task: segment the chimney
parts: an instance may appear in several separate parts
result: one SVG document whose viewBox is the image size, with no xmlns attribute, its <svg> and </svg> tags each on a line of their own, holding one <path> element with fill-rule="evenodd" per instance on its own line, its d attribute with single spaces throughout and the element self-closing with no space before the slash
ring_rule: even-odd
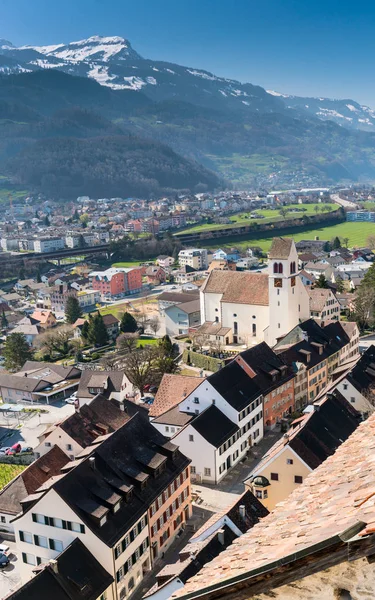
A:
<svg viewBox="0 0 375 600">
<path fill-rule="evenodd" d="M 95 470 L 95 458 L 96 457 L 92 456 L 90 457 L 89 458 L 89 463 L 92 469 Z"/>
<path fill-rule="evenodd" d="M 58 574 L 58 564 L 57 560 L 53 559 L 50 559 L 49 562 L 49 564 L 55 574 Z"/>
<path fill-rule="evenodd" d="M 218 529 L 218 540 L 220 544 L 224 546 L 225 542 L 224 535 L 224 529 L 220 529 L 219 531 Z"/>
<path fill-rule="evenodd" d="M 240 505 L 239 508 L 239 513 L 242 520 L 245 520 L 246 514 L 246 510 L 245 505 Z"/>
</svg>

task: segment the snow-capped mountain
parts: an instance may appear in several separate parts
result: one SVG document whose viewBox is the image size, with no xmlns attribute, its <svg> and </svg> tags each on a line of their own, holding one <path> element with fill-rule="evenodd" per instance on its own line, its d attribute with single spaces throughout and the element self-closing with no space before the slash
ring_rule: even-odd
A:
<svg viewBox="0 0 375 600">
<path fill-rule="evenodd" d="M 212 108 L 235 108 L 245 111 L 249 109 L 267 112 L 284 110 L 284 105 L 280 100 L 267 94 L 263 88 L 219 77 L 203 70 L 183 67 L 172 63 L 153 61 L 142 58 L 132 47 L 129 41 L 121 37 L 108 37 L 94 36 L 87 39 L 64 44 L 44 46 L 22 46 L 17 48 L 5 40 L 0 40 L 0 59 L 9 63 L 0 64 L 0 72 L 8 73 L 12 72 L 11 61 L 15 61 L 14 72 L 19 72 L 20 67 L 27 71 L 34 71 L 38 69 L 58 69 L 73 75 L 93 78 L 102 85 L 117 89 L 126 89 L 141 90 L 154 100 L 175 99 L 194 102 Z"/>
<path fill-rule="evenodd" d="M 117 90 L 140 90 L 153 101 L 178 100 L 217 110 L 244 113 L 257 111 L 261 113 L 282 113 L 290 115 L 292 111 L 299 118 L 306 118 L 310 115 L 323 120 L 329 120 L 347 128 L 375 131 L 375 111 L 352 100 L 337 100 L 325 98 L 305 98 L 265 90 L 259 86 L 217 76 L 201 69 L 185 67 L 170 63 L 145 59 L 136 52 L 127 39 L 116 36 L 111 37 L 94 36 L 90 38 L 65 44 L 61 43 L 47 46 L 26 46 L 16 47 L 9 41 L 0 38 L 0 73 L 8 74 L 19 73 L 44 69 L 57 69 L 72 75 L 92 78 L 102 85 Z"/>
<path fill-rule="evenodd" d="M 375 132 L 375 111 L 350 99 L 339 99 L 300 97 L 284 94 L 271 90 L 267 90 L 269 94 L 279 98 L 283 101 L 286 107 L 304 111 L 314 115 L 323 120 L 330 120 L 335 122 L 340 125 L 350 128 L 359 129 Z"/>
</svg>

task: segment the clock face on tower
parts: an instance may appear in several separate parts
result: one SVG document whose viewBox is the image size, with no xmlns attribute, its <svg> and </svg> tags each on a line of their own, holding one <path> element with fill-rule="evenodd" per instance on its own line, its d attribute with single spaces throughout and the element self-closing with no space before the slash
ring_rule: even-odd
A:
<svg viewBox="0 0 375 600">
<path fill-rule="evenodd" d="M 282 288 L 282 279 L 280 278 L 275 278 L 274 281 L 274 287 L 277 288 Z"/>
</svg>

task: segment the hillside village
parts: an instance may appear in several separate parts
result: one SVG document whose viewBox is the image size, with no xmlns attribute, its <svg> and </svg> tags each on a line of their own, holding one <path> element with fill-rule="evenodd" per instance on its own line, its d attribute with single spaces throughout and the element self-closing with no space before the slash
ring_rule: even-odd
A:
<svg viewBox="0 0 375 600">
<path fill-rule="evenodd" d="M 371 248 L 348 248 L 342 241 L 275 236 L 267 253 L 250 244 L 245 253 L 235 247 L 183 247 L 145 262 L 101 265 L 89 256 L 72 264 L 48 260 L 30 276 L 4 279 L 0 288 L 1 344 L 0 375 L 0 474 L 9 472 L 0 492 L 0 562 L 9 576 L 5 597 L 14 600 L 36 597 L 48 588 L 50 597 L 117 600 L 125 598 L 163 600 L 200 595 L 222 596 L 222 585 L 245 597 L 261 597 L 276 588 L 275 597 L 291 598 L 295 580 L 308 598 L 313 583 L 327 576 L 330 588 L 351 593 L 370 577 L 366 557 L 372 554 L 371 508 L 363 508 L 371 495 L 369 438 L 373 433 L 375 394 L 375 351 L 372 316 L 375 300 L 371 292 L 375 255 Z M 361 473 L 360 504 L 355 500 L 355 473 Z M 274 527 L 288 540 L 288 549 L 271 534 Z M 335 520 L 334 489 L 341 504 L 340 521 Z M 343 577 L 343 563 L 350 560 L 353 577 Z M 313 498 L 325 494 L 327 511 Z M 348 544 L 353 544 L 353 555 L 348 557 Z"/>
</svg>

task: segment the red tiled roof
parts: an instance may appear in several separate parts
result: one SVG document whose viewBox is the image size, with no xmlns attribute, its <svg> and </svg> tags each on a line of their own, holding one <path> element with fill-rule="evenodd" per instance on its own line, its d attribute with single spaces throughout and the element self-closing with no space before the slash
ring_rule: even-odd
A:
<svg viewBox="0 0 375 600">
<path fill-rule="evenodd" d="M 359 426 L 355 432 L 340 446 L 334 455 L 330 457 L 306 478 L 304 484 L 300 486 L 284 501 L 278 504 L 274 511 L 236 541 L 228 548 L 186 583 L 183 589 L 175 593 L 173 597 L 204 597 L 210 591 L 210 598 L 214 597 L 214 587 L 218 596 L 223 594 L 223 586 L 230 586 L 226 593 L 232 593 L 245 586 L 250 587 L 252 578 L 258 573 L 265 572 L 269 581 L 273 571 L 285 570 L 288 564 L 292 565 L 301 553 L 313 552 L 313 547 L 321 543 L 320 549 L 357 523 L 360 538 L 375 531 L 375 414 Z M 245 597 L 252 598 L 251 589 Z"/>
<path fill-rule="evenodd" d="M 157 417 L 177 405 L 195 389 L 205 378 L 185 376 L 173 374 L 164 374 L 154 401 L 150 408 L 149 415 L 151 417 Z"/>
</svg>

